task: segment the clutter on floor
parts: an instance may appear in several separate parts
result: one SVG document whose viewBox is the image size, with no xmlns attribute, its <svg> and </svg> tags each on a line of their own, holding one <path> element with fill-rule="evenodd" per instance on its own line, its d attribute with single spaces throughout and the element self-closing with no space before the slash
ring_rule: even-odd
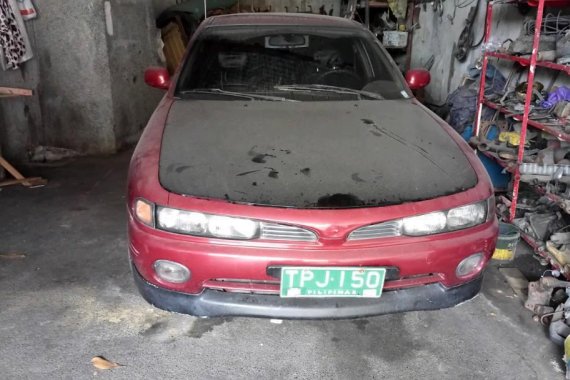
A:
<svg viewBox="0 0 570 380">
<path fill-rule="evenodd" d="M 510 260 L 514 254 L 511 244 L 520 237 L 532 247 L 538 260 L 545 270 L 540 279 L 529 283 L 525 305 L 534 315 L 535 320 L 548 328 L 551 340 L 560 346 L 570 347 L 570 235 L 570 100 L 570 88 L 564 85 L 555 86 L 559 73 L 570 74 L 570 17 L 543 13 L 546 0 L 540 0 L 533 5 L 537 7 L 536 17 L 529 17 L 523 22 L 520 36 L 514 40 L 506 40 L 496 37 L 488 25 L 484 40 L 484 55 L 479 65 L 480 77 L 476 102 L 469 111 L 475 114 L 473 130 L 463 131 L 463 120 L 454 126 L 477 150 L 478 155 L 488 169 L 497 192 L 497 206 L 499 217 L 507 223 L 501 223 L 500 235 L 494 259 Z M 509 75 L 496 86 L 496 60 L 513 62 Z M 551 73 L 548 85 L 535 79 L 536 69 L 547 70 Z M 487 23 L 493 20 L 493 1 L 487 5 Z M 524 281 L 518 281 L 519 286 L 525 287 Z M 570 359 L 570 352 L 566 353 L 565 360 Z"/>
<path fill-rule="evenodd" d="M 0 181 L 0 187 L 4 186 L 20 184 L 27 187 L 37 187 L 45 185 L 48 182 L 44 179 L 39 177 L 24 177 L 16 168 L 0 155 L 0 170 L 3 169 L 7 171 L 13 178 L 8 180 Z M 5 97 L 28 96 L 32 96 L 32 91 L 27 89 L 3 87 L 0 87 L 0 98 Z"/>
</svg>

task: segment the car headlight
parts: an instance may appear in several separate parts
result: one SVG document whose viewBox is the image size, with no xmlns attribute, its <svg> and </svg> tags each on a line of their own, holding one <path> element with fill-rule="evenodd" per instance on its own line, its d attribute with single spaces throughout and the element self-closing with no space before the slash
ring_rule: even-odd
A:
<svg viewBox="0 0 570 380">
<path fill-rule="evenodd" d="M 462 206 L 445 211 L 431 213 L 402 219 L 402 235 L 418 236 L 434 234 L 458 230 L 478 225 L 486 221 L 487 217 L 488 201 Z"/>
<path fill-rule="evenodd" d="M 214 215 L 156 206 L 156 227 L 167 231 L 199 236 L 233 239 L 252 239 L 258 236 L 260 227 L 259 222 L 248 219 Z"/>
<path fill-rule="evenodd" d="M 446 214 L 443 212 L 435 212 L 427 214 L 404 218 L 402 221 L 402 234 L 405 235 L 417 236 L 436 233 L 444 231 L 446 226 Z"/>
<path fill-rule="evenodd" d="M 392 236 L 399 236 L 403 235 L 412 236 L 421 236 L 454 231 L 478 225 L 483 223 L 488 220 L 489 214 L 493 212 L 493 198 L 485 201 L 458 207 L 452 209 L 414 216 L 363 227 L 354 231 L 349 235 L 348 240 L 361 240 Z"/>
<path fill-rule="evenodd" d="M 486 220 L 487 208 L 488 208 L 486 202 L 482 203 L 472 204 L 455 208 L 448 211 L 447 216 L 447 230 L 453 230 L 474 226 L 481 223 Z"/>
</svg>

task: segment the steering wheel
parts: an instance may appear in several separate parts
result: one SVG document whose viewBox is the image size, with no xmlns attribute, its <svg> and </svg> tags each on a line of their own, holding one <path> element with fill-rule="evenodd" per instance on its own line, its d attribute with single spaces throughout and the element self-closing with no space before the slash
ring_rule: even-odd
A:
<svg viewBox="0 0 570 380">
<path fill-rule="evenodd" d="M 350 70 L 344 69 L 337 70 L 330 70 L 318 75 L 315 79 L 315 82 L 318 84 L 328 85 L 347 88 L 360 90 L 362 86 L 362 80 L 357 74 Z"/>
</svg>

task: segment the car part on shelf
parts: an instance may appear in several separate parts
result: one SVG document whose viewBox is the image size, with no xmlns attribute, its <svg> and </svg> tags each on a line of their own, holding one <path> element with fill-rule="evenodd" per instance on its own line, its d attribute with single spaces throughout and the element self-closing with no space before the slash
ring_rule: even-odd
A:
<svg viewBox="0 0 570 380">
<path fill-rule="evenodd" d="M 517 85 L 515 89 L 515 92 L 517 100 L 523 103 L 525 102 L 527 89 L 527 82 L 524 82 Z M 533 85 L 533 94 L 531 100 L 533 102 L 542 97 L 541 93 L 544 89 L 544 85 L 536 80 Z"/>
<path fill-rule="evenodd" d="M 561 214 L 552 212 L 554 213 L 539 214 L 537 213 L 526 216 L 534 236 L 540 240 L 544 241 L 555 231 L 559 229 L 556 222 L 561 219 Z"/>
<path fill-rule="evenodd" d="M 527 212 L 536 212 L 541 209 L 541 205 L 536 198 L 531 198 L 523 197 L 521 196 L 519 203 L 516 207 Z"/>
<path fill-rule="evenodd" d="M 535 185 L 542 183 L 542 184 L 551 182 L 552 180 L 552 176 L 550 175 L 524 174 L 526 175 L 521 175 L 520 180 L 522 182 L 529 183 Z M 570 184 L 570 176 L 563 176 L 559 181 L 559 182 L 567 184 Z"/>
<path fill-rule="evenodd" d="M 535 163 L 522 163 L 519 168 L 521 175 L 527 174 L 540 175 L 551 176 L 555 174 L 558 169 L 562 168 L 563 172 L 562 176 L 570 176 L 570 165 L 542 165 Z"/>
<path fill-rule="evenodd" d="M 559 101 L 556 105 L 553 111 L 553 113 L 556 117 L 563 118 L 570 116 L 570 102 L 563 100 L 564 101 Z"/>
<path fill-rule="evenodd" d="M 568 31 L 563 37 L 559 38 L 556 42 L 556 56 L 557 58 L 570 56 L 570 34 Z"/>
<path fill-rule="evenodd" d="M 553 164 L 560 164 L 561 161 L 566 159 L 570 152 L 570 147 L 562 147 L 558 148 L 552 149 L 553 155 Z M 545 162 L 544 162 L 542 163 L 547 163 Z"/>
<path fill-rule="evenodd" d="M 540 61 L 544 61 L 553 62 L 556 58 L 556 51 L 554 50 L 544 50 L 546 51 L 541 51 L 537 53 L 537 59 Z M 532 55 L 530 54 L 525 54 L 520 57 L 530 59 Z"/>
<path fill-rule="evenodd" d="M 547 148 L 542 150 L 536 155 L 536 163 L 544 165 L 554 165 L 555 161 L 554 156 L 555 156 L 554 151 L 555 150 Z"/>
<path fill-rule="evenodd" d="M 570 214 L 570 200 L 568 199 L 563 199 L 568 197 L 564 194 L 558 196 L 561 198 L 557 204 L 561 208 L 568 214 Z M 568 191 L 568 187 L 567 190 L 565 193 Z"/>
<path fill-rule="evenodd" d="M 556 14 L 551 14 L 549 13 L 544 16 L 542 20 L 541 33 L 543 35 L 549 35 L 558 36 L 562 34 L 570 29 L 570 16 L 562 15 L 560 13 Z M 526 35 L 534 35 L 535 31 L 536 23 L 536 19 L 528 19 L 523 22 L 523 30 Z M 533 3 L 532 6 L 538 5 L 536 0 L 528 3 Z M 545 2 L 545 6 L 550 6 L 548 0 Z"/>
<path fill-rule="evenodd" d="M 511 146 L 516 146 L 520 145 L 520 133 L 516 132 L 500 132 L 498 139 L 500 143 L 506 143 Z"/>
<path fill-rule="evenodd" d="M 533 40 L 534 34 L 529 35 L 521 35 L 509 45 L 508 52 L 512 54 L 531 54 L 532 52 Z M 540 51 L 549 51 L 556 50 L 556 36 L 548 36 L 542 35 L 540 38 Z"/>
<path fill-rule="evenodd" d="M 498 153 L 503 152 L 511 154 L 516 154 L 516 149 L 510 148 L 505 144 L 498 144 L 494 142 L 481 137 L 472 137 L 470 140 L 471 143 L 476 146 L 481 151 L 489 151 Z"/>
<path fill-rule="evenodd" d="M 537 189 L 547 184 L 546 191 L 551 202 L 559 203 L 557 193 L 565 188 L 564 184 L 570 182 L 569 176 L 552 169 L 549 173 L 537 174 L 527 170 L 526 174 L 518 168 L 526 163 L 537 163 L 537 156 L 524 147 L 529 143 L 530 149 L 544 149 L 552 140 L 570 142 L 570 123 L 555 117 L 552 113 L 552 109 L 540 107 L 532 100 L 541 98 L 540 86 L 535 85 L 535 70 L 537 66 L 549 67 L 557 71 L 563 72 L 568 68 L 547 63 L 555 58 L 556 41 L 570 29 L 570 17 L 547 15 L 543 18 L 545 5 L 551 4 L 548 0 L 535 0 L 532 5 L 538 7 L 533 21 L 529 19 L 524 22 L 521 37 L 511 43 L 508 50 L 500 49 L 506 44 L 496 44 L 500 41 L 492 35 L 493 18 L 493 5 L 501 2 L 487 2 L 485 42 L 495 44 L 498 48 L 484 50 L 482 60 L 482 73 L 486 72 L 489 60 L 494 58 L 510 60 L 520 67 L 525 69 L 527 83 L 521 84 L 513 94 L 506 87 L 501 98 L 486 91 L 486 74 L 481 77 L 474 128 L 476 136 L 481 136 L 483 120 L 488 120 L 482 112 L 486 106 L 504 115 L 507 119 L 521 123 L 520 129 L 513 129 L 521 134 L 521 140 L 525 144 L 519 144 L 516 165 L 509 165 L 507 170 L 516 173 L 512 178 L 512 191 L 508 200 L 509 214 L 507 219 L 511 221 L 521 214 L 518 205 L 519 188 L 522 182 L 527 182 Z M 553 152 L 548 152 L 547 159 L 540 163 L 565 165 L 570 163 L 570 157 L 554 160 Z M 543 242 L 535 243 L 529 238 L 529 243 L 537 253 L 544 256 Z M 540 137 L 532 141 L 528 138 L 529 126 L 541 131 Z M 499 165 L 506 166 L 504 161 L 500 161 Z M 531 57 L 523 57 L 528 53 L 532 53 Z M 519 79 L 524 74 L 520 71 Z M 553 80 L 548 88 L 552 87 Z"/>
</svg>

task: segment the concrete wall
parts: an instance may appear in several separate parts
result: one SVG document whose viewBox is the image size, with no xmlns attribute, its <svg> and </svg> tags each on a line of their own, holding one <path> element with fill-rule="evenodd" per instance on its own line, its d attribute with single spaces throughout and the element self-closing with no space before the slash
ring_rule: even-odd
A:
<svg viewBox="0 0 570 380">
<path fill-rule="evenodd" d="M 114 152 L 128 139 L 133 140 L 141 130 L 160 97 L 160 93 L 142 85 L 143 68 L 156 63 L 156 52 L 155 33 L 151 0 L 112 0 L 111 5 L 113 35 L 108 35 L 103 0 L 77 1 L 73 0 L 35 1 L 39 17 L 26 23 L 36 57 L 24 64 L 20 70 L 0 73 L 0 84 L 34 89 L 34 97 L 0 101 L 0 141 L 3 154 L 15 160 L 25 160 L 28 149 L 38 145 L 49 145 L 74 149 L 86 154 L 106 154 Z"/>
<path fill-rule="evenodd" d="M 152 0 L 152 3 L 155 14 L 158 15 L 164 10 L 169 7 L 177 4 L 179 2 L 176 0 Z"/>
<path fill-rule="evenodd" d="M 311 0 L 239 0 L 240 9 L 243 11 L 247 11 L 253 8 L 259 8 L 262 10 L 268 9 L 269 5 L 271 5 L 271 12 L 285 12 L 287 7 L 290 12 L 295 12 L 297 8 L 295 7 L 299 7 L 299 12 L 309 11 L 310 9 L 309 5 L 312 6 L 313 13 L 317 13 L 320 6 L 324 5 L 327 12 L 332 8 L 334 9 L 333 15 L 338 16 L 340 13 L 341 0 L 321 0 L 317 1 Z M 177 4 L 177 0 L 153 0 L 153 3 L 156 14 L 158 14 L 170 6 Z"/>
<path fill-rule="evenodd" d="M 482 53 L 481 46 L 471 51 L 466 61 L 462 63 L 458 62 L 453 55 L 454 45 L 457 41 L 464 26 L 464 21 L 469 11 L 470 7 L 456 9 L 454 20 L 452 24 L 447 15 L 453 15 L 453 2 L 445 2 L 444 3 L 444 14 L 442 18 L 435 14 L 430 7 L 425 11 L 421 10 L 419 19 L 420 29 L 416 30 L 413 37 L 412 67 L 422 67 L 432 54 L 435 56 L 434 64 L 430 71 L 432 76 L 431 84 L 426 89 L 427 101 L 437 104 L 444 103 L 449 93 L 453 91 L 460 85 L 467 70 L 471 66 L 480 58 Z M 516 39 L 520 34 L 524 17 L 515 6 L 507 4 L 498 4 L 494 6 L 492 29 L 492 37 L 500 43 L 509 38 Z M 570 78 L 563 74 L 556 76 L 557 71 L 537 68 L 536 79 L 548 87 L 552 83 L 559 85 L 566 85 L 570 84 Z M 481 1 L 473 30 L 475 43 L 482 37 L 484 29 L 486 8 L 486 3 Z M 507 78 L 514 64 L 508 61 L 492 59 L 491 63 L 498 67 L 505 77 Z M 534 18 L 536 13 L 532 12 L 525 17 Z M 526 80 L 526 71 L 520 79 L 521 82 Z"/>
<path fill-rule="evenodd" d="M 296 12 L 298 7 L 299 12 L 308 12 L 312 9 L 312 13 L 318 13 L 319 7 L 324 5 L 327 13 L 332 7 L 334 10 L 333 15 L 337 17 L 340 13 L 340 0 L 323 0 L 319 1 L 309 0 L 248 0 L 239 2 L 242 9 L 243 10 L 251 9 L 252 6 L 264 10 L 271 6 L 271 12 L 286 12 L 286 6 L 289 12 Z"/>
<path fill-rule="evenodd" d="M 105 24 L 105 16 L 102 1 L 88 1 L 60 0 L 56 2 L 37 2 L 39 17 L 35 22 L 36 55 L 35 60 L 39 60 L 39 81 L 37 89 L 39 96 L 44 133 L 42 144 L 75 149 L 87 153 L 112 153 L 116 147 L 112 128 L 113 120 L 113 106 L 111 100 L 111 83 Z"/>
<path fill-rule="evenodd" d="M 113 128 L 117 147 L 136 142 L 146 124 L 150 115 L 149 111 L 154 109 L 163 94 L 162 91 L 150 88 L 144 82 L 144 70 L 151 65 L 164 66 L 159 60 L 157 55 L 159 32 L 155 27 L 154 10 L 148 1 L 142 0 L 112 0 L 113 36 L 107 36 L 108 45 L 109 63 L 111 79 L 111 96 L 113 107 Z"/>
<path fill-rule="evenodd" d="M 4 156 L 20 160 L 24 160 L 27 156 L 27 148 L 36 144 L 43 134 L 42 117 L 38 92 L 34 91 L 33 97 L 7 98 L 0 98 L 0 151 Z M 37 89 L 39 85 L 39 60 L 35 58 L 23 65 L 20 70 L 4 72 L 0 70 L 0 86 L 15 87 L 21 87 Z M 29 24 L 28 31 L 31 43 L 35 49 L 36 44 L 35 35 L 36 22 Z"/>
<path fill-rule="evenodd" d="M 474 64 L 481 56 L 481 47 L 471 50 L 466 61 L 462 63 L 458 62 L 453 55 L 454 47 L 465 24 L 464 21 L 468 14 L 470 7 L 456 9 L 453 23 L 448 19 L 447 15 L 453 15 L 454 9 L 454 3 L 445 1 L 444 6 L 444 15 L 440 18 L 429 5 L 427 11 L 421 10 L 419 21 L 420 29 L 414 31 L 411 67 L 423 67 L 430 56 L 434 54 L 435 60 L 431 70 L 432 80 L 426 91 L 428 101 L 438 104 L 443 103 L 449 93 L 459 86 L 468 68 Z M 493 29 L 495 34 L 503 40 L 510 38 L 516 38 L 519 34 L 523 18 L 514 6 L 506 5 L 494 5 Z M 473 29 L 475 43 L 479 41 L 484 31 L 486 4 L 483 0 L 480 5 Z"/>
</svg>

